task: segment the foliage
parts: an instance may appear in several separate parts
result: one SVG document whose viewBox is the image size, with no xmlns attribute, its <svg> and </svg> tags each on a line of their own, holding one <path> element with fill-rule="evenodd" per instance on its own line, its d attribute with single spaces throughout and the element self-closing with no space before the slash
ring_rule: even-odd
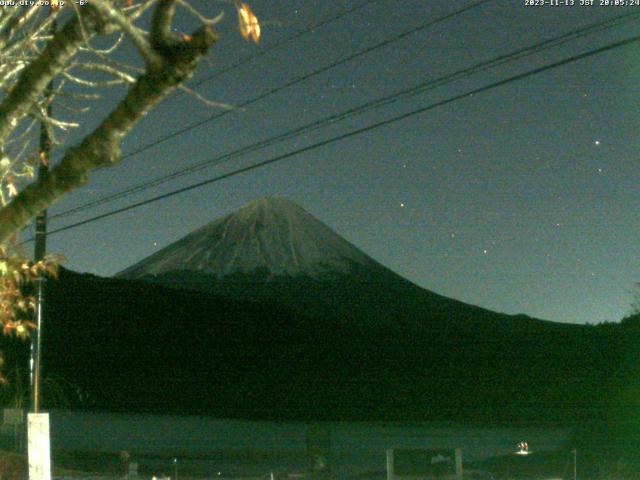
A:
<svg viewBox="0 0 640 480">
<path fill-rule="evenodd" d="M 36 329 L 36 324 L 32 321 L 36 310 L 36 301 L 34 295 L 34 284 L 37 279 L 45 277 L 57 277 L 59 257 L 50 255 L 37 262 L 28 262 L 23 255 L 0 245 L 0 322 L 3 334 L 14 336 L 21 339 L 28 339 L 31 330 Z M 0 384 L 7 384 L 7 380 L 0 370 Z M 4 361 L 0 355 L 0 368 Z"/>
<path fill-rule="evenodd" d="M 21 337 L 27 337 L 29 329 L 36 327 L 30 320 L 35 309 L 35 299 L 33 294 L 26 294 L 35 279 L 45 276 L 57 276 L 57 259 L 51 255 L 42 260 L 34 263 L 28 262 L 20 255 L 6 253 L 6 249 L 0 247 L 0 321 L 3 326 L 3 334 L 11 333 Z"/>
</svg>

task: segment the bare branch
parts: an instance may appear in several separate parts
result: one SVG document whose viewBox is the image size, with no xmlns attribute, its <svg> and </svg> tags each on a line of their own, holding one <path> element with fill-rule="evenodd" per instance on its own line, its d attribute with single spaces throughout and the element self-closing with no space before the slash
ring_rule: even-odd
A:
<svg viewBox="0 0 640 480">
<path fill-rule="evenodd" d="M 107 55 L 114 52 L 122 43 L 125 37 L 125 33 L 120 33 L 117 38 L 113 45 L 105 49 L 98 49 L 94 47 L 80 47 L 80 51 L 89 51 L 94 53 L 98 53 L 103 55 Z"/>
<path fill-rule="evenodd" d="M 32 139 L 26 139 L 23 143 L 21 147 L 15 155 L 16 162 L 17 161 L 21 161 L 23 157 L 29 149 L 32 141 Z M 27 166 L 25 161 L 25 167 Z"/>
<path fill-rule="evenodd" d="M 236 109 L 234 105 L 218 102 L 213 101 L 203 96 L 196 91 L 190 88 L 183 84 L 181 84 L 178 88 L 183 91 L 187 94 L 195 98 L 206 105 L 211 107 L 224 109 L 225 110 L 231 110 Z"/>
<path fill-rule="evenodd" d="M 156 0 L 145 0 L 139 4 L 133 5 L 124 9 L 131 22 L 136 20 L 153 5 L 158 1 Z"/>
<path fill-rule="evenodd" d="M 172 34 L 171 29 L 172 22 L 175 11 L 176 0 L 159 0 L 159 4 L 155 10 L 152 19 L 150 35 L 151 45 L 158 52 L 162 52 L 167 49 L 178 43 L 178 39 Z"/>
<path fill-rule="evenodd" d="M 32 119 L 30 123 L 24 129 L 19 135 L 12 137 L 9 141 L 5 142 L 5 146 L 11 145 L 11 144 L 15 143 L 19 143 L 23 141 L 32 131 L 37 121 L 36 119 Z"/>
<path fill-rule="evenodd" d="M 21 9 L 13 9 L 13 15 L 9 15 L 6 17 L 6 21 L 2 22 L 0 33 L 0 48 L 4 47 L 17 30 L 19 28 L 31 19 L 41 8 L 35 4 L 25 10 Z"/>
<path fill-rule="evenodd" d="M 61 109 L 74 114 L 81 114 L 86 113 L 92 109 L 88 106 L 84 107 L 72 107 L 58 100 L 55 104 L 56 109 Z"/>
<path fill-rule="evenodd" d="M 103 63 L 87 62 L 80 62 L 74 65 L 70 68 L 77 68 L 89 71 L 96 72 L 100 72 L 113 77 L 127 83 L 131 84 L 135 82 L 135 78 L 128 74 L 109 65 Z"/>
<path fill-rule="evenodd" d="M 0 80 L 0 88 L 4 88 L 5 85 L 11 83 L 14 79 L 26 66 L 26 62 L 19 62 L 10 70 L 2 73 L 2 77 Z"/>
<path fill-rule="evenodd" d="M 87 180 L 89 171 L 115 163 L 121 159 L 120 144 L 123 138 L 146 112 L 191 75 L 200 58 L 206 53 L 218 36 L 207 26 L 195 32 L 189 41 L 180 42 L 171 49 L 165 49 L 161 68 L 153 68 L 140 77 L 131 88 L 126 96 L 95 130 L 91 133 L 77 146 L 68 149 L 60 162 L 45 179 L 41 179 L 23 189 L 7 206 L 0 211 L 0 242 L 4 242 L 25 225 L 40 211 L 46 208 L 67 192 L 84 184 Z"/>
<path fill-rule="evenodd" d="M 35 114 L 31 113 L 35 118 L 42 123 L 48 124 L 49 125 L 54 126 L 64 131 L 66 131 L 71 128 L 76 128 L 81 125 L 77 122 L 70 122 L 56 119 L 50 116 L 46 116 L 45 114 L 41 114 L 39 113 Z"/>
<path fill-rule="evenodd" d="M 101 99 L 101 95 L 97 93 L 92 93 L 70 92 L 66 92 L 62 91 L 64 92 L 60 92 L 56 95 L 57 97 L 66 98 L 77 100 L 89 100 L 93 101 Z"/>
<path fill-rule="evenodd" d="M 4 141 L 15 127 L 20 119 L 28 112 L 47 87 L 52 78 L 61 72 L 70 59 L 74 56 L 84 39 L 79 19 L 75 16 L 63 28 L 58 31 L 54 37 L 47 45 L 42 54 L 26 67 L 22 72 L 18 81 L 11 91 L 0 105 L 0 142 Z M 106 26 L 98 15 L 89 13 L 86 19 L 92 33 L 105 30 Z M 86 9 L 86 12 L 93 12 L 93 9 Z"/>
<path fill-rule="evenodd" d="M 73 83 L 84 86 L 94 88 L 106 88 L 118 85 L 122 85 L 124 83 L 133 83 L 136 81 L 131 76 L 129 79 L 119 78 L 112 80 L 94 81 L 81 78 L 75 75 L 70 74 L 67 70 L 61 73 L 63 76 Z"/>
<path fill-rule="evenodd" d="M 117 25 L 131 40 L 140 53 L 148 67 L 156 66 L 160 64 L 161 60 L 155 51 L 151 47 L 147 39 L 146 32 L 134 25 L 122 12 L 117 9 L 109 2 L 105 0 L 95 0 L 92 4 L 103 16 Z"/>
<path fill-rule="evenodd" d="M 203 15 L 188 2 L 184 0 L 177 0 L 178 4 L 190 13 L 196 18 L 203 24 L 212 26 L 220 22 L 224 17 L 224 12 L 222 12 L 215 17 L 211 18 L 208 18 Z"/>
</svg>

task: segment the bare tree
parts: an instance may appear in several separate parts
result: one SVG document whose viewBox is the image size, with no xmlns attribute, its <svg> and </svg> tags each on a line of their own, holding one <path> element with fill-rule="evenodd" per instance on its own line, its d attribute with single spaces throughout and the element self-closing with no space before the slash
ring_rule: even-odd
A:
<svg viewBox="0 0 640 480">
<path fill-rule="evenodd" d="M 121 142 L 142 117 L 176 88 L 185 88 L 183 84 L 218 38 L 212 27 L 223 17 L 207 18 L 185 0 L 143 0 L 135 5 L 129 0 L 90 0 L 81 5 L 71 0 L 4 0 L 8 5 L 0 7 L 0 210 L 0 321 L 5 331 L 26 336 L 33 326 L 29 321 L 33 307 L 33 299 L 23 294 L 22 286 L 38 275 L 56 272 L 56 259 L 51 257 L 34 264 L 26 260 L 15 247 L 16 235 L 41 211 L 72 190 L 86 183 L 92 170 L 113 165 L 121 160 Z M 125 84 L 127 91 L 97 126 L 74 145 L 65 145 L 65 133 L 82 125 L 82 114 L 87 112 L 102 88 Z M 63 151 L 62 157 L 52 168 L 46 177 L 34 179 L 34 172 L 38 162 L 49 161 L 37 145 L 38 125 L 45 124 L 50 137 Z M 259 23 L 246 3 L 232 3 L 237 11 L 240 33 L 246 38 L 258 42 L 260 31 Z M 183 8 L 199 22 L 199 28 L 189 33 L 180 33 L 175 19 L 176 8 Z M 127 44 L 134 46 L 140 59 L 138 65 L 124 64 L 114 58 L 113 52 Z M 55 112 L 58 116 L 51 115 L 51 102 L 56 104 Z"/>
</svg>

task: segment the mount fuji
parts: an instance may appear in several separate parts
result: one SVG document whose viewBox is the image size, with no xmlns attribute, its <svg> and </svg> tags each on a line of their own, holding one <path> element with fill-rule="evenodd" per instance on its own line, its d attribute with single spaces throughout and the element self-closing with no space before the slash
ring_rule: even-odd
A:
<svg viewBox="0 0 640 480">
<path fill-rule="evenodd" d="M 341 321 L 366 325 L 422 325 L 444 319 L 449 323 L 461 321 L 467 326 L 480 323 L 487 327 L 505 323 L 525 324 L 534 320 L 523 315 L 513 316 L 499 314 L 442 296 L 413 284 L 374 260 L 295 203 L 280 197 L 267 197 L 248 204 L 236 211 L 206 225 L 118 274 L 118 278 L 143 280 L 165 286 L 216 294 L 240 300 L 274 300 L 309 315 L 336 318 Z"/>
</svg>

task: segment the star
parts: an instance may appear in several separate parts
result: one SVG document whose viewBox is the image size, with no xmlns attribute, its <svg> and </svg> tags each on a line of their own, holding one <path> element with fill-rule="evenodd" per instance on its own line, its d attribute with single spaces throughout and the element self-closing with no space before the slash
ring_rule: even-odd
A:
<svg viewBox="0 0 640 480">
<path fill-rule="evenodd" d="M 399 204 L 401 208 L 404 208 L 405 204 L 403 202 L 399 202 L 401 203 Z"/>
<path fill-rule="evenodd" d="M 488 254 L 488 250 L 484 249 L 483 252 L 483 254 L 486 254 L 484 255 Z"/>
<path fill-rule="evenodd" d="M 601 140 L 595 140 L 594 143 L 596 146 L 599 146 L 601 142 L 599 141 Z"/>
</svg>

